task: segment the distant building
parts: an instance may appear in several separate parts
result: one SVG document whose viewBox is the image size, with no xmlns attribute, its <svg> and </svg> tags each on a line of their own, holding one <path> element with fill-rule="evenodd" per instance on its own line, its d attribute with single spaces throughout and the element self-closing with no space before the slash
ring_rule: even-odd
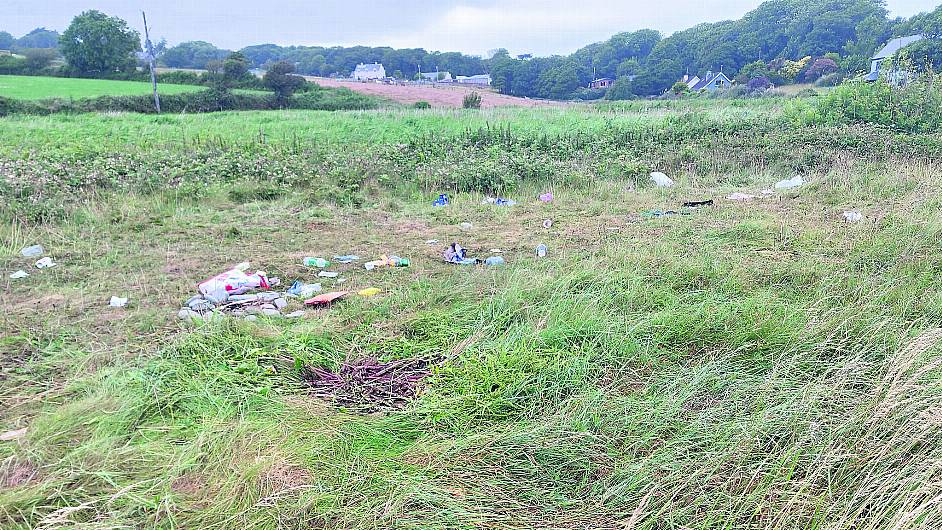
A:
<svg viewBox="0 0 942 530">
<path fill-rule="evenodd" d="M 0 49 L 0 56 L 13 56 L 12 51 L 3 49 Z"/>
<path fill-rule="evenodd" d="M 383 80 L 386 76 L 386 72 L 384 66 L 378 63 L 366 64 L 361 64 L 357 65 L 351 77 L 356 80 Z"/>
<path fill-rule="evenodd" d="M 600 78 L 590 81 L 589 88 L 593 89 L 597 89 L 608 88 L 614 83 L 614 79 L 608 78 Z"/>
<path fill-rule="evenodd" d="M 922 35 L 911 35 L 911 36 L 892 39 L 880 50 L 871 58 L 871 71 L 864 79 L 868 81 L 876 81 L 880 75 L 880 65 L 886 59 L 891 57 L 910 44 L 921 40 L 925 37 Z"/>
<path fill-rule="evenodd" d="M 691 76 L 686 73 L 680 81 L 687 85 L 688 89 L 692 89 L 695 85 L 701 81 L 700 77 L 696 75 Z"/>
<path fill-rule="evenodd" d="M 701 90 L 704 90 L 712 92 L 718 89 L 726 89 L 732 87 L 732 81 L 722 72 L 715 73 L 708 71 L 703 79 L 696 76 L 697 81 L 691 85 L 688 81 L 688 85 L 691 91 L 697 92 Z"/>
<path fill-rule="evenodd" d="M 419 74 L 424 80 L 434 82 L 443 82 L 448 83 L 453 81 L 453 78 L 450 72 L 429 72 L 431 73 L 420 72 Z"/>
<path fill-rule="evenodd" d="M 491 76 L 488 74 L 478 74 L 480 75 L 466 76 L 457 76 L 454 81 L 459 84 L 475 85 L 482 86 L 490 86 L 492 82 Z"/>
</svg>

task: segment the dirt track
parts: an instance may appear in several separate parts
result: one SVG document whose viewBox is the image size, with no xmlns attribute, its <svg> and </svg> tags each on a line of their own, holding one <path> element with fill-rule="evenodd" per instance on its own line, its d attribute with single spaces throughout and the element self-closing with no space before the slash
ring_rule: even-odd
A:
<svg viewBox="0 0 942 530">
<path fill-rule="evenodd" d="M 420 101 L 427 101 L 434 107 L 447 107 L 460 108 L 465 95 L 476 90 L 482 95 L 482 107 L 487 108 L 511 106 L 532 107 L 563 106 L 562 102 L 521 98 L 499 94 L 487 89 L 475 89 L 470 87 L 437 85 L 393 85 L 387 84 L 333 79 L 317 77 L 305 77 L 310 81 L 326 87 L 344 87 L 362 93 L 386 98 L 400 103 L 411 104 Z"/>
</svg>

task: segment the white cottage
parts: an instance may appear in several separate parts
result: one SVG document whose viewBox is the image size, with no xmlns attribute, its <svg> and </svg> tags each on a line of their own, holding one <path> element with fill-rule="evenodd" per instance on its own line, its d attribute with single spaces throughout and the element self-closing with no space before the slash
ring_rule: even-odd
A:
<svg viewBox="0 0 942 530">
<path fill-rule="evenodd" d="M 357 65 L 351 77 L 356 80 L 380 80 L 386 78 L 386 72 L 384 66 L 378 63 L 366 64 L 360 64 Z"/>
</svg>

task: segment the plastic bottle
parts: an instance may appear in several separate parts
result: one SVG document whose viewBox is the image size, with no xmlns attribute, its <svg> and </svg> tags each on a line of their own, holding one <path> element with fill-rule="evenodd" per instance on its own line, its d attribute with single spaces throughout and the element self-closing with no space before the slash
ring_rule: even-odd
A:
<svg viewBox="0 0 942 530">
<path fill-rule="evenodd" d="M 500 256 L 492 256 L 485 259 L 485 264 L 489 266 L 501 266 L 505 264 L 504 258 Z"/>
<path fill-rule="evenodd" d="M 537 256 L 541 257 L 545 257 L 547 255 L 548 249 L 546 245 L 542 243 L 537 246 L 536 250 Z"/>
<path fill-rule="evenodd" d="M 305 266 L 312 267 L 324 268 L 329 266 L 330 262 L 323 258 L 305 257 L 303 263 Z"/>
</svg>

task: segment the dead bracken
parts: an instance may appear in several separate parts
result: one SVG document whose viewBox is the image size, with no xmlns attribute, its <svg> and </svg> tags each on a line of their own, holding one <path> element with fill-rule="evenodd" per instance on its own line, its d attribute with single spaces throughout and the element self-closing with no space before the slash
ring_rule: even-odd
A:
<svg viewBox="0 0 942 530">
<path fill-rule="evenodd" d="M 339 406 L 349 407 L 368 412 L 402 408 L 415 398 L 421 390 L 423 381 L 431 374 L 429 368 L 432 364 L 428 360 L 411 358 L 386 362 L 381 362 L 374 358 L 365 358 L 349 362 L 344 362 L 336 372 L 316 367 L 305 367 L 302 372 L 302 378 L 311 387 L 314 394 L 331 400 Z"/>
</svg>

